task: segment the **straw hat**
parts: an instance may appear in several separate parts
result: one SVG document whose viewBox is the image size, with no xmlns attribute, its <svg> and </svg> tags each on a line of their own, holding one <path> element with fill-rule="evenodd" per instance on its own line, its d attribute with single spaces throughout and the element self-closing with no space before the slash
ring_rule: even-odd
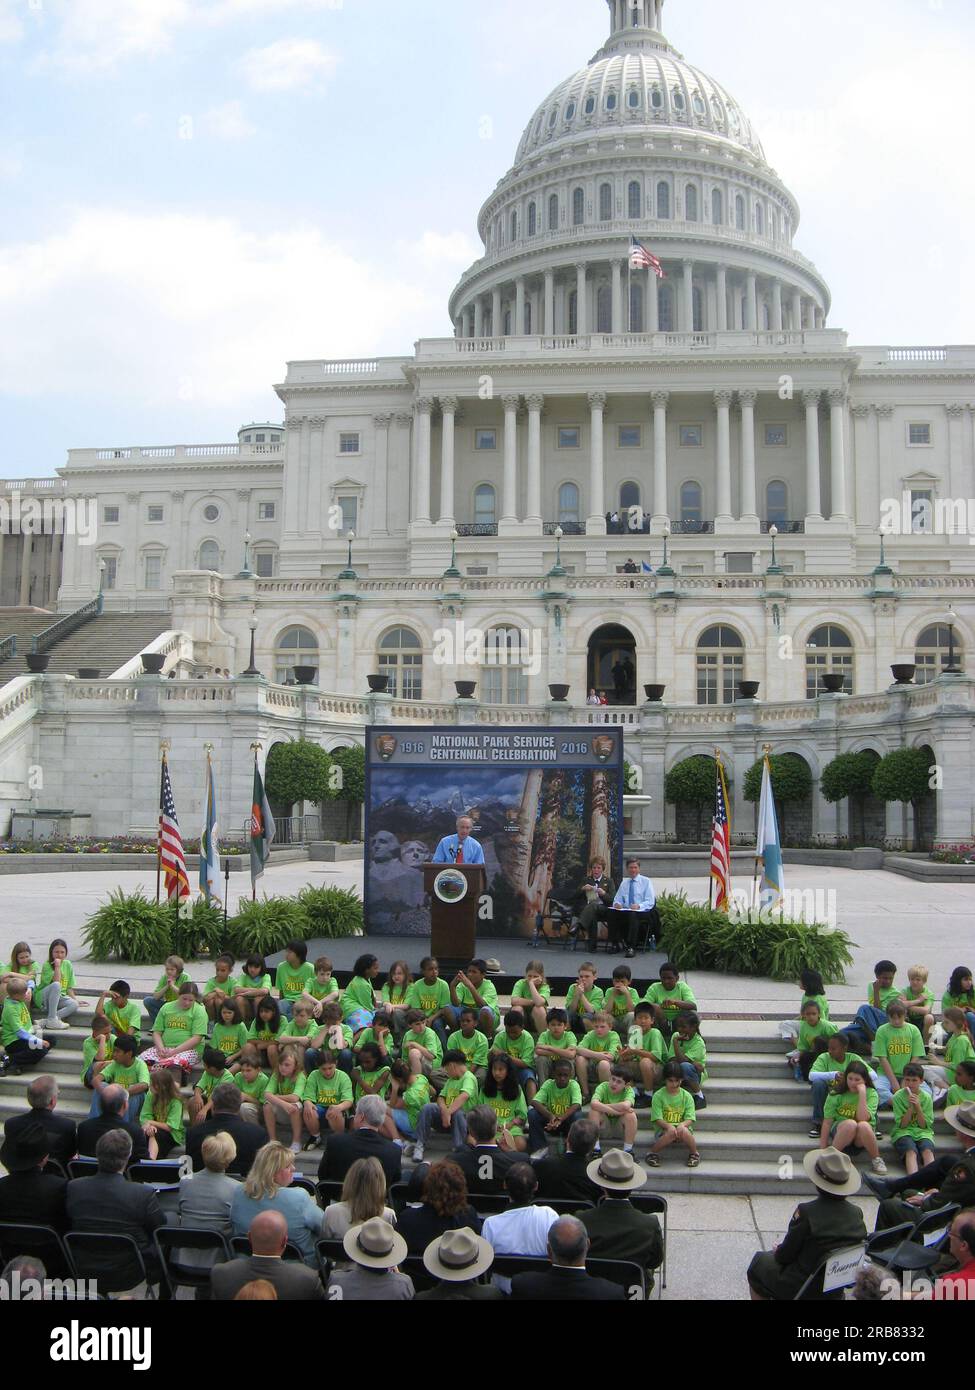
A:
<svg viewBox="0 0 975 1390">
<path fill-rule="evenodd" d="M 948 1124 L 959 1133 L 975 1139 L 975 1103 L 967 1102 L 959 1105 L 946 1108 L 944 1116 Z"/>
<path fill-rule="evenodd" d="M 632 1154 L 624 1150 L 612 1149 L 601 1155 L 587 1165 L 587 1175 L 590 1180 L 608 1192 L 615 1191 L 628 1191 L 642 1188 L 647 1181 L 648 1176 L 646 1170 L 634 1161 Z"/>
<path fill-rule="evenodd" d="M 847 1196 L 855 1194 L 861 1187 L 861 1179 L 860 1174 L 846 1153 L 831 1147 L 824 1149 L 812 1150 L 804 1156 L 803 1164 L 806 1174 L 815 1185 L 823 1191 L 838 1196 Z"/>
<path fill-rule="evenodd" d="M 408 1254 L 407 1243 L 384 1218 L 374 1218 L 350 1227 L 343 1239 L 345 1253 L 355 1262 L 366 1267 L 378 1269 L 391 1269 L 402 1261 Z"/>
<path fill-rule="evenodd" d="M 472 1229 L 465 1227 L 454 1230 L 449 1230 L 428 1245 L 423 1254 L 424 1265 L 430 1273 L 445 1281 L 459 1282 L 472 1280 L 487 1271 L 493 1263 L 494 1251 L 489 1242 L 476 1234 Z"/>
</svg>

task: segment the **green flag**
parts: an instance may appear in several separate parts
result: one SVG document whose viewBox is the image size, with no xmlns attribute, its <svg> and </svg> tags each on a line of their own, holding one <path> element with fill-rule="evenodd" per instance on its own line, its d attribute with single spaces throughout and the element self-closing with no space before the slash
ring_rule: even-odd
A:
<svg viewBox="0 0 975 1390">
<path fill-rule="evenodd" d="M 256 756 L 255 754 L 254 776 L 250 834 L 250 855 L 252 887 L 256 885 L 257 879 L 263 875 L 275 833 L 275 822 L 266 795 Z"/>
</svg>

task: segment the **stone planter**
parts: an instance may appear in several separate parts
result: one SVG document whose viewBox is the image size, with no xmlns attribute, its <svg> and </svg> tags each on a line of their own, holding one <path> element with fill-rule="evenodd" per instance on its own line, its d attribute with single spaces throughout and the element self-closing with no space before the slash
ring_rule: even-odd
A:
<svg viewBox="0 0 975 1390">
<path fill-rule="evenodd" d="M 317 674 L 317 668 L 313 667 L 299 666 L 293 667 L 296 683 L 299 685 L 314 685 Z"/>
<path fill-rule="evenodd" d="M 738 684 L 739 698 L 743 700 L 756 699 L 760 686 L 760 682 L 743 680 Z"/>
<path fill-rule="evenodd" d="M 548 687 L 552 702 L 563 703 L 567 702 L 567 698 L 570 688 L 568 684 L 550 684 Z"/>
<path fill-rule="evenodd" d="M 841 673 L 825 673 L 822 677 L 822 682 L 826 692 L 835 694 L 842 693 L 845 676 Z"/>
<path fill-rule="evenodd" d="M 369 674 L 367 678 L 370 693 L 387 693 L 389 682 L 389 676 L 382 674 Z"/>
<path fill-rule="evenodd" d="M 666 689 L 666 685 L 645 684 L 644 689 L 648 703 L 661 703 Z"/>
<path fill-rule="evenodd" d="M 25 655 L 25 660 L 28 672 L 33 673 L 44 673 L 48 668 L 51 658 L 50 653 L 30 653 Z"/>
<path fill-rule="evenodd" d="M 891 672 L 897 685 L 909 685 L 914 683 L 914 678 L 916 670 L 916 664 L 895 664 L 891 666 Z"/>
<path fill-rule="evenodd" d="M 140 654 L 144 674 L 153 674 L 160 675 L 166 660 L 165 654 L 161 653 L 154 653 L 144 652 Z"/>
<path fill-rule="evenodd" d="M 465 699 L 473 699 L 477 683 L 476 681 L 463 680 L 459 680 L 454 682 L 458 698 Z"/>
<path fill-rule="evenodd" d="M 100 679 L 100 670 L 96 668 L 77 668 L 77 678 L 87 680 L 95 680 Z"/>
</svg>

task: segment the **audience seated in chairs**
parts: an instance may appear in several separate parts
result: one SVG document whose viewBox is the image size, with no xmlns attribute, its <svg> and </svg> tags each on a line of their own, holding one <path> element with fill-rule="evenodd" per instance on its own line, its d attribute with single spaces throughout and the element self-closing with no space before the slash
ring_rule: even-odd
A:
<svg viewBox="0 0 975 1390">
<path fill-rule="evenodd" d="M 253 1217 L 248 1232 L 252 1255 L 216 1265 L 211 1274 L 212 1295 L 215 1300 L 226 1301 L 240 1298 L 244 1289 L 256 1281 L 265 1281 L 272 1286 L 276 1298 L 281 1301 L 323 1301 L 325 1296 L 318 1271 L 294 1260 L 287 1261 L 282 1257 L 289 1238 L 289 1225 L 283 1213 L 275 1210 L 263 1210 Z"/>
<path fill-rule="evenodd" d="M 437 1285 L 416 1295 L 416 1301 L 497 1301 L 503 1298 L 501 1291 L 492 1284 L 480 1284 L 475 1281 L 490 1269 L 494 1258 L 494 1251 L 490 1244 L 469 1227 L 447 1231 L 428 1245 L 423 1253 L 424 1267 L 439 1280 Z"/>
<path fill-rule="evenodd" d="M 131 1160 L 137 1162 L 148 1159 L 149 1153 L 147 1137 L 140 1124 L 130 1123 L 126 1118 L 129 1104 L 128 1092 L 122 1086 L 112 1085 L 101 1090 L 102 1112 L 99 1116 L 87 1119 L 80 1124 L 77 1131 L 78 1153 L 83 1156 L 97 1156 L 99 1140 L 108 1133 L 121 1130 L 129 1137 Z"/>
<path fill-rule="evenodd" d="M 351 1268 L 333 1270 L 328 1283 L 329 1297 L 357 1301 L 402 1301 L 414 1299 L 414 1287 L 411 1278 L 395 1269 L 407 1256 L 406 1242 L 389 1223 L 380 1218 L 374 1218 L 362 1224 L 350 1227 L 343 1239 L 344 1250 L 352 1264 Z"/>
<path fill-rule="evenodd" d="M 466 1146 L 452 1150 L 450 1158 L 463 1172 L 469 1192 L 475 1197 L 480 1193 L 499 1193 L 505 1190 L 505 1179 L 512 1167 L 523 1161 L 519 1154 L 503 1150 L 497 1143 L 497 1115 L 490 1106 L 480 1105 L 472 1108 L 467 1114 L 468 1139 Z"/>
<path fill-rule="evenodd" d="M 27 1087 L 28 1111 L 4 1122 L 4 1142 L 11 1144 L 10 1153 L 16 1148 L 22 1132 L 36 1123 L 42 1124 L 47 1136 L 49 1157 L 64 1166 L 78 1151 L 77 1126 L 73 1119 L 57 1110 L 59 1091 L 57 1079 L 53 1075 L 37 1075 Z"/>
<path fill-rule="evenodd" d="M 510 1209 L 486 1218 L 481 1231 L 497 1255 L 545 1255 L 547 1248 L 548 1229 L 558 1220 L 558 1215 L 552 1208 L 535 1203 L 539 1183 L 531 1164 L 518 1161 L 508 1172 L 505 1179 L 505 1186 L 510 1202 Z M 495 1283 L 507 1293 L 511 1284 L 508 1280 L 495 1275 Z"/>
<path fill-rule="evenodd" d="M 552 1265 L 549 1272 L 527 1272 L 515 1275 L 511 1282 L 511 1297 L 521 1301 L 624 1301 L 626 1296 L 622 1285 L 588 1275 L 585 1267 L 589 1244 L 588 1232 L 580 1220 L 572 1216 L 563 1216 L 552 1224 L 547 1233 L 547 1253 Z"/>
<path fill-rule="evenodd" d="M 127 1181 L 123 1173 L 132 1156 L 132 1142 L 127 1126 L 119 1125 L 102 1135 L 94 1149 L 99 1171 L 93 1176 L 69 1180 L 66 1193 L 67 1231 L 88 1234 L 126 1235 L 133 1238 L 142 1256 L 150 1284 L 158 1284 L 161 1272 L 153 1241 L 153 1231 L 167 1223 L 152 1185 Z M 137 1285 L 137 1276 L 130 1285 L 120 1284 L 117 1256 L 92 1254 L 86 1260 L 85 1278 L 99 1278 L 110 1292 Z M 126 1093 L 120 1090 L 121 1104 L 127 1105 Z"/>
<path fill-rule="evenodd" d="M 288 1233 L 286 1238 L 300 1250 L 306 1264 L 316 1265 L 315 1241 L 321 1237 L 324 1214 L 311 1195 L 303 1188 L 291 1186 L 295 1168 L 295 1156 L 288 1148 L 274 1139 L 258 1153 L 250 1172 L 235 1194 L 231 1207 L 230 1218 L 233 1235 L 248 1235 L 255 1216 L 264 1211 L 277 1211 L 285 1218 Z"/>
<path fill-rule="evenodd" d="M 568 1134 L 566 1152 L 561 1155 L 550 1155 L 534 1165 L 539 1185 L 539 1197 L 543 1199 L 577 1199 L 584 1201 L 598 1202 L 603 1190 L 590 1179 L 588 1169 L 598 1135 L 597 1125 L 586 1117 L 574 1120 Z"/>
<path fill-rule="evenodd" d="M 203 1171 L 182 1178 L 179 1185 L 178 1208 L 179 1224 L 186 1227 L 216 1231 L 229 1238 L 233 1233 L 231 1211 L 234 1199 L 241 1186 L 240 1181 L 226 1174 L 236 1155 L 236 1147 L 231 1134 L 220 1132 L 206 1136 L 202 1144 Z M 180 1265 L 202 1267 L 213 1263 L 214 1256 L 210 1252 L 186 1250 L 179 1253 L 177 1258 Z"/>
<path fill-rule="evenodd" d="M 379 1132 L 386 1119 L 388 1107 L 381 1097 L 367 1094 L 357 1102 L 351 1131 L 344 1134 L 330 1134 L 326 1140 L 326 1150 L 320 1164 L 318 1175 L 320 1180 L 341 1181 L 357 1158 L 376 1157 L 383 1168 L 389 1187 L 400 1180 L 402 1168 L 402 1151 L 397 1144 L 382 1137 Z"/>
<path fill-rule="evenodd" d="M 398 1216 L 397 1231 L 407 1242 L 408 1252 L 412 1255 L 421 1255 L 431 1243 L 449 1231 L 468 1228 L 479 1234 L 482 1221 L 470 1203 L 467 1184 L 463 1171 L 452 1158 L 437 1161 L 428 1168 L 422 1184 L 422 1203 L 418 1206 L 407 1206 Z"/>
<path fill-rule="evenodd" d="M 627 1194 L 645 1187 L 648 1176 L 647 1171 L 634 1161 L 632 1154 L 614 1148 L 592 1160 L 588 1167 L 588 1176 L 601 1190 L 601 1200 L 594 1210 L 582 1212 L 579 1217 L 589 1236 L 589 1253 L 590 1257 L 632 1261 L 646 1271 L 652 1285 L 652 1272 L 662 1263 L 664 1253 L 663 1238 L 659 1222 L 655 1215 L 639 1211 L 628 1199 Z"/>
<path fill-rule="evenodd" d="M 391 1225 L 396 1225 L 396 1216 L 392 1208 L 386 1205 L 386 1180 L 381 1164 L 376 1157 L 355 1160 L 349 1169 L 343 1181 L 341 1201 L 330 1203 L 325 1210 L 322 1231 L 323 1239 L 342 1239 L 350 1227 L 380 1216 Z"/>
<path fill-rule="evenodd" d="M 203 1146 L 208 1138 L 217 1134 L 228 1134 L 235 1145 L 235 1155 L 228 1170 L 231 1175 L 243 1178 L 249 1173 L 257 1154 L 267 1141 L 267 1134 L 261 1126 L 249 1123 L 241 1117 L 242 1093 L 235 1084 L 222 1083 L 214 1088 L 212 1095 L 212 1111 L 206 1120 L 191 1126 L 186 1133 L 185 1150 L 192 1162 L 194 1171 L 198 1172 L 204 1167 Z"/>
<path fill-rule="evenodd" d="M 43 1171 L 49 1156 L 49 1136 L 40 1122 L 32 1121 L 29 1126 L 19 1128 L 15 1146 L 7 1134 L 0 1150 L 0 1162 L 9 1174 L 0 1179 L 0 1222 L 48 1226 L 61 1233 L 66 1229 L 65 1195 L 68 1184 L 66 1178 Z"/>
</svg>

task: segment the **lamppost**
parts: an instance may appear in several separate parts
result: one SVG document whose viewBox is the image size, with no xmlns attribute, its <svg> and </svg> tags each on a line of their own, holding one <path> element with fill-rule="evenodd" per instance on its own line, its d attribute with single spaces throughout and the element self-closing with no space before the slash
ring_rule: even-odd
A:
<svg viewBox="0 0 975 1390">
<path fill-rule="evenodd" d="M 772 547 L 772 551 L 771 562 L 766 571 L 767 574 L 776 575 L 782 574 L 781 567 L 777 564 L 776 540 L 779 533 L 777 526 L 773 524 L 769 529 L 769 535 L 771 539 Z"/>
<path fill-rule="evenodd" d="M 104 579 L 107 568 L 107 564 L 104 559 L 100 559 L 98 563 L 99 580 L 98 589 L 99 597 L 103 593 Z"/>
<path fill-rule="evenodd" d="M 670 534 L 670 527 L 669 523 L 665 523 L 663 530 L 663 562 L 657 571 L 657 575 L 674 576 L 674 571 L 668 562 L 668 542 Z"/>
<path fill-rule="evenodd" d="M 347 554 L 347 565 L 345 569 L 339 573 L 338 578 L 343 579 L 357 579 L 358 576 L 352 566 L 352 545 L 356 534 L 354 530 L 349 530 L 347 534 L 348 549 Z"/>
<path fill-rule="evenodd" d="M 557 543 L 557 552 L 555 564 L 549 572 L 549 577 L 558 578 L 566 577 L 566 571 L 561 562 L 561 540 L 564 534 L 563 528 L 559 525 L 554 532 Z"/>
<path fill-rule="evenodd" d="M 244 538 L 244 558 L 243 567 L 237 576 L 238 578 L 247 579 L 254 577 L 249 564 L 249 548 L 253 537 L 249 531 L 245 531 Z"/>
<path fill-rule="evenodd" d="M 459 534 L 455 527 L 451 533 L 451 540 L 452 544 L 450 565 L 443 575 L 444 578 L 455 579 L 459 579 L 462 577 L 456 562 L 456 544 Z"/>
<path fill-rule="evenodd" d="M 962 668 L 956 663 L 955 652 L 954 629 L 957 622 L 957 613 L 949 606 L 942 619 L 943 623 L 948 626 L 949 638 L 948 665 L 943 668 L 943 674 L 956 675 L 963 674 Z"/>
<path fill-rule="evenodd" d="M 250 644 L 249 667 L 241 674 L 246 677 L 254 677 L 262 675 L 256 666 L 255 655 L 255 636 L 258 624 L 256 613 L 252 613 L 251 617 L 248 624 L 250 631 Z"/>
</svg>

